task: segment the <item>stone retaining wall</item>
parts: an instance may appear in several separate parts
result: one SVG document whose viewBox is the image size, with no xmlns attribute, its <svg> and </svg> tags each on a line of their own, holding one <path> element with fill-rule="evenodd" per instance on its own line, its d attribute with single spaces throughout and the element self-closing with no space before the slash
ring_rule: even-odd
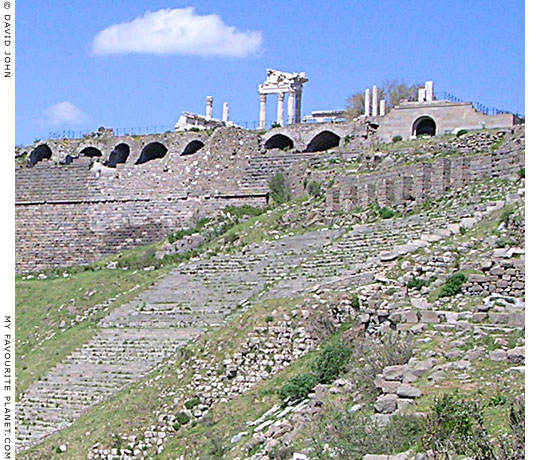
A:
<svg viewBox="0 0 540 460">
<path fill-rule="evenodd" d="M 418 203 L 429 199 L 443 196 L 446 191 L 460 188 L 473 181 L 489 177 L 508 178 L 517 177 L 518 170 L 524 166 L 525 158 L 522 150 L 504 151 L 496 151 L 486 155 L 469 155 L 444 158 L 438 158 L 431 162 L 423 162 L 383 172 L 337 177 L 334 183 L 327 191 L 326 197 L 327 207 L 333 210 L 361 208 L 373 203 L 390 206 L 405 203 L 413 200 Z"/>
</svg>

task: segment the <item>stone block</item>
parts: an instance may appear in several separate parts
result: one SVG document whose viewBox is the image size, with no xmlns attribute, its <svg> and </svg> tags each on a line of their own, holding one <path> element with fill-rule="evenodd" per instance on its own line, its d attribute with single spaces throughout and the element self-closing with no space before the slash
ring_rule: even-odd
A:
<svg viewBox="0 0 540 460">
<path fill-rule="evenodd" d="M 397 395 L 401 398 L 416 398 L 422 396 L 422 391 L 410 385 L 406 384 L 401 384 L 397 389 Z"/>
<path fill-rule="evenodd" d="M 509 320 L 509 314 L 507 313 L 493 313 L 491 312 L 488 314 L 489 318 L 489 322 L 493 324 L 508 324 Z"/>
<path fill-rule="evenodd" d="M 397 408 L 397 404 L 398 396 L 395 394 L 384 394 L 386 395 L 379 396 L 376 401 L 374 405 L 375 410 L 377 413 L 388 414 L 395 412 Z"/>
<path fill-rule="evenodd" d="M 506 351 L 501 349 L 497 349 L 489 353 L 489 359 L 493 360 L 494 361 L 505 361 L 507 358 L 507 353 Z"/>
<path fill-rule="evenodd" d="M 393 366 L 388 366 L 384 368 L 383 372 L 383 376 L 385 380 L 393 380 L 391 381 L 401 380 L 406 367 L 405 365 L 395 365 Z"/>
<path fill-rule="evenodd" d="M 507 354 L 507 358 L 509 362 L 516 363 L 523 363 L 525 360 L 525 348 L 523 347 L 518 347 L 508 350 Z"/>
<path fill-rule="evenodd" d="M 440 318 L 438 312 L 432 311 L 423 311 L 421 312 L 420 313 L 420 321 L 424 323 L 438 323 L 440 322 Z"/>
</svg>

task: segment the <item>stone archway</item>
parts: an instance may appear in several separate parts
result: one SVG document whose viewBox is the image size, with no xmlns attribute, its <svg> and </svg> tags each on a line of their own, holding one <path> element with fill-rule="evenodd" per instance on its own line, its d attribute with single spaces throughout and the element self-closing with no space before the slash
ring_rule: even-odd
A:
<svg viewBox="0 0 540 460">
<path fill-rule="evenodd" d="M 106 161 L 106 166 L 115 168 L 117 164 L 125 164 L 129 155 L 130 151 L 129 146 L 125 143 L 119 143 L 114 149 L 111 153 L 107 162 Z"/>
<path fill-rule="evenodd" d="M 288 150 L 293 148 L 294 144 L 293 140 L 289 137 L 282 134 L 275 134 L 266 141 L 264 145 L 265 149 L 272 149 L 277 148 L 281 150 Z"/>
<path fill-rule="evenodd" d="M 194 140 L 190 142 L 189 142 L 186 146 L 181 154 L 182 156 L 186 155 L 190 155 L 195 153 L 199 150 L 204 146 L 204 143 L 198 140 Z"/>
<path fill-rule="evenodd" d="M 304 152 L 318 152 L 323 151 L 339 146 L 340 141 L 340 137 L 334 133 L 330 131 L 323 131 L 316 135 L 309 143 Z"/>
<path fill-rule="evenodd" d="M 34 149 L 33 149 L 29 156 L 27 165 L 30 167 L 34 166 L 37 163 L 45 159 L 51 159 L 52 155 L 52 152 L 49 146 L 45 144 L 41 144 Z"/>
<path fill-rule="evenodd" d="M 140 155 L 135 164 L 137 165 L 145 163 L 152 160 L 164 157 L 168 150 L 164 145 L 159 142 L 151 142 L 145 146 L 142 150 Z"/>
<path fill-rule="evenodd" d="M 422 116 L 416 120 L 413 124 L 412 129 L 412 136 L 416 137 L 424 135 L 431 136 L 435 136 L 437 128 L 435 121 L 431 117 L 427 116 Z"/>
<path fill-rule="evenodd" d="M 88 157 L 100 157 L 103 155 L 102 154 L 100 150 L 94 147 L 86 147 L 79 153 L 82 155 Z"/>
</svg>

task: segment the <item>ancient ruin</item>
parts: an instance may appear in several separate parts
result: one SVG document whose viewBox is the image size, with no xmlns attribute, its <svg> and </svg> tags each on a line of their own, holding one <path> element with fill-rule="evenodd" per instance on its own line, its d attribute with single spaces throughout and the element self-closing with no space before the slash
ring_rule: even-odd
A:
<svg viewBox="0 0 540 460">
<path fill-rule="evenodd" d="M 301 119 L 301 103 L 303 86 L 308 80 L 304 72 L 298 73 L 289 73 L 271 69 L 267 69 L 267 78 L 263 84 L 259 85 L 260 107 L 259 129 L 266 129 L 266 103 L 268 94 L 277 94 L 278 98 L 277 115 L 277 124 L 284 127 L 284 101 L 285 95 L 288 95 L 287 110 L 287 124 L 293 124 L 300 123 Z"/>
</svg>

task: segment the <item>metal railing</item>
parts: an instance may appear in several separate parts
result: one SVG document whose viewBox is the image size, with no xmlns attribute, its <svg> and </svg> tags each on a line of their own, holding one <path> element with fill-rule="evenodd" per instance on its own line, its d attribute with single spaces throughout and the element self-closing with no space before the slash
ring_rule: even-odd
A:
<svg viewBox="0 0 540 460">
<path fill-rule="evenodd" d="M 494 115 L 503 114 L 514 114 L 517 118 L 522 119 L 525 117 L 516 112 L 512 112 L 507 110 L 503 110 L 493 107 L 489 107 L 479 102 L 472 102 L 473 107 L 478 111 L 490 116 Z M 436 98 L 439 100 L 448 100 L 452 102 L 468 102 L 470 101 L 465 101 L 447 92 L 436 93 Z"/>
</svg>

